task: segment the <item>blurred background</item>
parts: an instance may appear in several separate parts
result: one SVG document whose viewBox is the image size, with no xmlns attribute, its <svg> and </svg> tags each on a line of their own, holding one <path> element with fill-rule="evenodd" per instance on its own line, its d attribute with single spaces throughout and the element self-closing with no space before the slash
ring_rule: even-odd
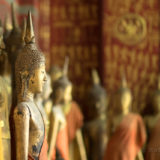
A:
<svg viewBox="0 0 160 160">
<path fill-rule="evenodd" d="M 14 1 L 16 8 L 16 14 L 20 24 L 25 16 L 26 17 L 28 10 L 31 10 L 33 18 L 34 28 L 36 35 L 37 44 L 47 57 L 47 71 L 53 65 L 63 66 L 65 57 L 66 56 L 70 57 L 69 72 L 69 77 L 73 83 L 74 87 L 74 91 L 73 98 L 79 103 L 81 107 L 85 107 L 85 94 L 91 83 L 91 70 L 95 67 L 99 72 L 102 83 L 106 90 L 110 99 L 110 105 L 114 101 L 114 97 L 112 96 L 119 85 L 122 72 L 124 72 L 130 88 L 133 94 L 133 101 L 132 110 L 136 112 L 143 113 L 148 112 L 150 108 L 148 103 L 148 98 L 150 94 L 157 86 L 157 81 L 160 65 L 159 61 L 160 55 L 160 19 L 159 15 L 160 7 L 160 0 L 86 0 L 0 0 L 0 18 L 3 24 L 6 16 L 10 19 L 10 3 Z"/>
</svg>

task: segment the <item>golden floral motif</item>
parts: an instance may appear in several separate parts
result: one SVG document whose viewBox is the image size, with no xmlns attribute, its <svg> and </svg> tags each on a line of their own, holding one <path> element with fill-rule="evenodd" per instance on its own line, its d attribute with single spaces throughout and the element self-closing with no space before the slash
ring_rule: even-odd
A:
<svg viewBox="0 0 160 160">
<path fill-rule="evenodd" d="M 123 16 L 119 19 L 117 21 L 115 25 L 114 32 L 114 36 L 120 40 L 122 42 L 127 45 L 135 45 L 144 39 L 146 35 L 147 31 L 146 23 L 145 19 L 141 16 L 136 14 L 130 13 Z"/>
</svg>

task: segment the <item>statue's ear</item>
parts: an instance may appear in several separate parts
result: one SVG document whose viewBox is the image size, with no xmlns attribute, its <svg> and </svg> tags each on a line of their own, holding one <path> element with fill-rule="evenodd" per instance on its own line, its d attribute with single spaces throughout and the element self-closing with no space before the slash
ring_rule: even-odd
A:
<svg viewBox="0 0 160 160">
<path fill-rule="evenodd" d="M 29 76 L 29 75 L 28 71 L 22 71 L 24 72 L 20 72 L 21 81 L 22 80 L 26 80 Z"/>
</svg>

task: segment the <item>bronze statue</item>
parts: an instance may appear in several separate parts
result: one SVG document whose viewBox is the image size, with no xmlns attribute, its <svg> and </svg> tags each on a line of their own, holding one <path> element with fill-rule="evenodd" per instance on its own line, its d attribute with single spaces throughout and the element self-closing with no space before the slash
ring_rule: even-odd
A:
<svg viewBox="0 0 160 160">
<path fill-rule="evenodd" d="M 145 160 L 153 160 L 151 159 L 158 160 L 160 157 L 159 153 L 160 139 L 160 76 L 159 74 L 158 81 L 158 88 L 153 92 L 152 99 L 152 106 L 150 107 L 153 107 L 153 115 L 151 115 L 145 116 L 144 120 L 145 120 L 146 127 L 148 134 L 148 139 L 146 147 L 146 153 Z"/>
<path fill-rule="evenodd" d="M 7 31 L 6 29 L 5 36 L 5 40 L 4 38 L 5 46 L 6 46 L 5 51 L 7 52 L 8 58 L 11 68 L 11 86 L 12 92 L 11 90 L 12 98 L 12 106 L 15 106 L 17 102 L 15 95 L 16 95 L 15 90 L 15 62 L 19 52 L 18 51 L 22 46 L 23 48 L 24 43 L 23 36 L 24 32 L 22 31 L 18 25 L 16 18 L 15 7 L 13 2 L 11 5 L 11 13 L 12 23 L 12 27 L 11 31 L 8 32 L 10 33 L 6 33 Z"/>
<path fill-rule="evenodd" d="M 87 155 L 89 160 L 99 160 L 103 159 L 104 153 L 104 149 L 106 148 L 107 140 L 107 101 L 108 103 L 107 95 L 105 90 L 100 84 L 100 80 L 98 76 L 98 74 L 96 70 L 93 70 L 92 73 L 93 85 L 89 91 L 87 98 L 87 106 L 86 111 L 88 115 L 89 113 L 88 118 L 90 120 L 86 121 L 86 122 L 83 129 L 84 133 L 86 147 L 87 151 Z"/>
<path fill-rule="evenodd" d="M 18 54 L 17 50 L 19 50 L 21 45 L 22 45 L 22 38 L 21 31 L 19 27 L 16 19 L 15 10 L 14 3 L 12 3 L 11 6 L 11 11 L 12 15 L 11 13 L 12 19 L 12 29 L 9 35 L 9 37 L 8 35 L 6 39 L 5 37 L 6 50 L 8 54 L 9 61 L 12 66 L 13 67 L 14 67 L 17 56 L 17 52 Z"/>
<path fill-rule="evenodd" d="M 145 142 L 146 138 L 146 134 L 144 124 L 142 119 L 140 115 L 131 112 L 130 107 L 131 107 L 132 97 L 131 90 L 127 87 L 127 83 L 124 76 L 123 75 L 122 83 L 121 87 L 118 89 L 117 93 L 117 97 L 116 101 L 117 103 L 115 107 L 116 111 L 114 115 L 109 120 L 110 125 L 108 125 L 111 132 L 110 133 L 109 138 L 105 152 L 104 160 L 108 160 L 108 159 L 112 160 L 119 159 L 120 156 L 122 160 L 129 159 L 135 159 L 136 157 L 140 160 L 144 159 L 143 158 L 141 151 L 141 149 Z"/>
<path fill-rule="evenodd" d="M 8 91 L 8 85 L 6 80 L 5 77 L 7 73 L 6 74 L 6 69 L 7 55 L 5 51 L 4 50 L 5 46 L 3 40 L 3 34 L 1 31 L 0 36 L 0 128 L 2 132 L 0 137 L 3 145 L 3 159 L 6 160 L 4 159 L 10 160 L 10 136 L 9 121 L 10 103 L 10 95 Z"/>
<path fill-rule="evenodd" d="M 25 38 L 25 45 L 21 49 L 18 54 L 15 65 L 16 85 L 17 98 L 18 102 L 16 108 L 15 106 L 13 118 L 14 122 L 15 132 L 14 137 L 15 135 L 16 160 L 33 160 L 31 159 L 38 160 L 47 160 L 47 145 L 45 135 L 45 127 L 43 118 L 41 113 L 38 108 L 34 102 L 34 94 L 42 92 L 44 82 L 46 81 L 45 62 L 45 58 L 43 54 L 38 50 L 36 45 L 35 40 L 32 22 L 30 11 L 28 14 L 26 31 Z"/>
<path fill-rule="evenodd" d="M 54 82 L 52 86 L 53 88 L 53 92 L 52 97 L 54 106 L 57 106 L 57 110 L 53 108 L 52 114 L 53 120 L 50 120 L 50 126 L 52 126 L 52 121 L 55 119 L 53 130 L 56 132 L 52 132 L 51 135 L 57 135 L 57 139 L 53 138 L 53 144 L 51 139 L 51 143 L 50 147 L 52 144 L 56 145 L 63 159 L 72 159 L 72 155 L 70 151 L 69 154 L 69 158 L 68 155 L 68 149 L 73 151 L 76 148 L 72 148 L 72 143 L 75 139 L 78 144 L 78 152 L 80 155 L 80 159 L 85 160 L 86 160 L 86 155 L 82 137 L 80 129 L 82 126 L 83 121 L 83 117 L 81 112 L 78 106 L 75 102 L 72 101 L 72 84 L 69 80 L 67 76 L 69 59 L 67 57 L 66 59 L 62 76 Z M 63 126 L 60 131 L 56 131 L 57 126 L 61 124 Z M 65 147 L 63 147 L 62 143 L 65 143 Z M 61 140 L 65 138 L 65 142 Z M 56 113 L 60 113 L 56 115 Z M 62 115 L 60 116 L 57 115 Z M 66 136 L 67 133 L 67 138 Z"/>
</svg>

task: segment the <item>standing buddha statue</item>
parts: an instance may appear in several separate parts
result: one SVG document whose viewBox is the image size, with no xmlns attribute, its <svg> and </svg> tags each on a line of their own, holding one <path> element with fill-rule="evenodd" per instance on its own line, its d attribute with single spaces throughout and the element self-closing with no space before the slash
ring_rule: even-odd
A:
<svg viewBox="0 0 160 160">
<path fill-rule="evenodd" d="M 83 131 L 84 131 L 85 142 L 87 151 L 87 155 L 89 160 L 98 160 L 103 159 L 104 153 L 104 149 L 106 148 L 107 140 L 107 130 L 106 132 L 107 126 L 107 101 L 108 101 L 106 92 L 104 88 L 100 85 L 100 80 L 98 74 L 96 70 L 94 70 L 93 69 L 92 74 L 93 85 L 89 91 L 87 98 L 87 106 L 86 110 L 88 115 L 89 113 L 89 120 L 85 123 Z"/>
<path fill-rule="evenodd" d="M 23 37 L 24 32 L 22 31 L 21 30 L 18 24 L 16 17 L 14 2 L 13 4 L 12 2 L 11 7 L 11 12 L 12 24 L 12 28 L 8 35 L 6 36 L 4 40 L 6 47 L 6 49 L 5 49 L 8 55 L 8 59 L 11 66 L 11 80 L 12 92 L 11 90 L 12 94 L 12 105 L 15 106 L 16 104 L 16 99 L 15 94 L 16 96 L 15 89 L 15 63 L 19 52 L 17 51 L 20 50 L 24 45 L 24 41 Z"/>
<path fill-rule="evenodd" d="M 55 102 L 53 103 L 57 103 L 56 100 L 59 103 L 63 114 L 60 114 L 65 116 L 60 116 L 63 117 L 64 117 L 63 124 L 67 123 L 66 124 L 66 128 L 67 136 L 66 144 L 67 144 L 68 142 L 68 146 L 66 145 L 66 149 L 65 151 L 64 151 L 63 142 L 61 138 L 58 138 L 56 141 L 57 144 L 59 144 L 59 151 L 61 151 L 61 155 L 63 155 L 63 152 L 65 152 L 67 156 L 66 155 L 67 158 L 63 157 L 65 160 L 68 159 L 68 148 L 69 148 L 69 160 L 74 155 L 70 154 L 75 152 L 72 150 L 76 149 L 72 147 L 72 143 L 75 139 L 78 145 L 78 150 L 80 155 L 80 159 L 82 160 L 86 160 L 86 156 L 85 149 L 81 132 L 80 128 L 81 129 L 83 122 L 83 116 L 81 112 L 77 103 L 73 102 L 72 99 L 72 84 L 69 80 L 67 76 L 69 60 L 70 59 L 66 58 L 62 76 L 53 83 L 53 95 L 52 95 Z"/>
<path fill-rule="evenodd" d="M 159 160 L 160 158 L 160 154 L 159 150 L 160 146 L 160 76 L 159 74 L 158 81 L 158 89 L 155 90 L 152 96 L 152 105 L 154 112 L 154 114 L 153 115 L 147 116 L 143 119 L 145 119 L 146 126 L 148 133 L 148 142 L 146 148 L 146 155 L 145 160 Z"/>
<path fill-rule="evenodd" d="M 14 110 L 13 117 L 14 133 L 15 143 L 16 155 L 15 160 L 47 160 L 47 144 L 45 136 L 45 127 L 43 118 L 41 113 L 34 101 L 34 94 L 42 92 L 43 86 L 46 80 L 45 63 L 45 58 L 43 54 L 38 50 L 35 43 L 35 39 L 32 22 L 31 13 L 28 13 L 27 22 L 26 33 L 24 38 L 25 40 L 25 44 L 19 51 L 18 57 L 17 57 L 15 65 L 16 85 L 17 104 Z"/>
<path fill-rule="evenodd" d="M 142 119 L 140 115 L 136 114 L 130 112 L 130 110 L 132 99 L 132 95 L 130 90 L 127 86 L 127 81 L 126 83 L 125 77 L 123 77 L 122 82 L 122 84 L 120 88 L 117 92 L 117 96 L 116 113 L 112 118 L 109 123 L 110 123 L 111 133 L 105 152 L 104 160 L 120 160 L 118 159 L 125 160 L 135 160 L 136 156 L 139 160 L 141 159 L 142 160 L 143 159 L 142 155 L 140 151 L 142 147 L 145 142 L 146 136 L 145 127 Z"/>
</svg>

